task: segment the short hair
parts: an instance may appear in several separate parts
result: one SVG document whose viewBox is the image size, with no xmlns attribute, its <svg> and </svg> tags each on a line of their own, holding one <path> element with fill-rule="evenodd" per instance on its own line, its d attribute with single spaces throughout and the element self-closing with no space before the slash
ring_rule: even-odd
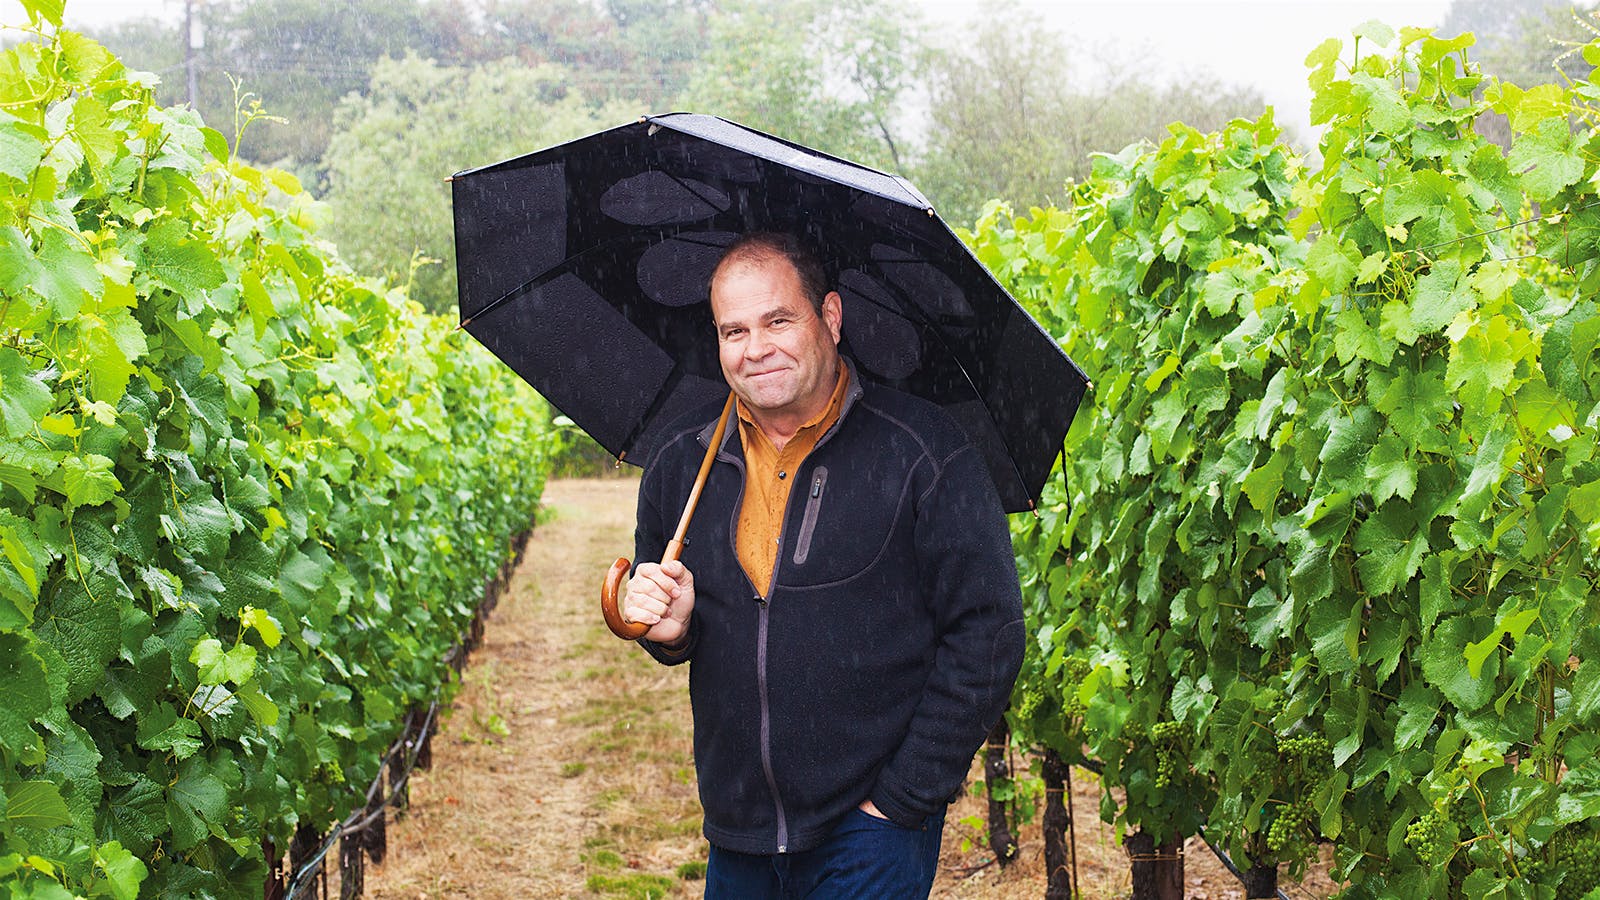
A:
<svg viewBox="0 0 1600 900">
<path fill-rule="evenodd" d="M 818 314 L 822 312 L 824 299 L 829 289 L 824 267 L 818 255 L 795 235 L 786 232 L 763 231 L 744 234 L 728 246 L 713 269 L 709 283 L 713 284 L 725 267 L 734 264 L 748 264 L 777 259 L 787 261 L 797 274 L 801 290 Z"/>
</svg>

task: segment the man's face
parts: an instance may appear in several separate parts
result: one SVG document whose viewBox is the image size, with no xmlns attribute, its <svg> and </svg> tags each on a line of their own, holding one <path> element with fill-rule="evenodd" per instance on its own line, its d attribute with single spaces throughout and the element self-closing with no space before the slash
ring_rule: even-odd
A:
<svg viewBox="0 0 1600 900">
<path fill-rule="evenodd" d="M 803 293 L 798 275 L 787 259 L 766 256 L 731 262 L 720 271 L 711 286 L 710 303 L 718 334 L 721 368 L 732 389 L 752 411 L 759 424 L 791 430 L 804 424 L 826 405 L 836 382 L 841 319 L 840 295 L 831 291 L 826 297 L 820 317 Z"/>
</svg>

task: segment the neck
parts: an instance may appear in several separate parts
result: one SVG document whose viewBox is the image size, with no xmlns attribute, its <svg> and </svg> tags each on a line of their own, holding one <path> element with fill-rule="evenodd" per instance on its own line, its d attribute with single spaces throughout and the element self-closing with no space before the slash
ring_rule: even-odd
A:
<svg viewBox="0 0 1600 900">
<path fill-rule="evenodd" d="M 785 423 L 781 425 L 770 423 L 757 416 L 755 420 L 758 427 L 776 449 L 782 450 L 798 431 L 800 427 L 800 422 Z"/>
</svg>

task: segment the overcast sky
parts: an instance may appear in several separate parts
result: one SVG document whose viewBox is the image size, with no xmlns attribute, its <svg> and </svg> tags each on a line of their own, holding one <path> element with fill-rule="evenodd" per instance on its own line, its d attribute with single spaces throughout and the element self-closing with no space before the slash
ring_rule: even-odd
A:
<svg viewBox="0 0 1600 900">
<path fill-rule="evenodd" d="M 1312 49 L 1328 37 L 1348 38 L 1352 28 L 1375 17 L 1393 26 L 1436 26 L 1448 8 L 1449 0 L 1162 0 L 1017 0 L 1022 12 L 1061 32 L 1081 46 L 1110 47 L 1131 53 L 1148 48 L 1149 71 L 1175 79 L 1208 71 L 1228 82 L 1254 86 L 1277 108 L 1279 121 L 1294 126 L 1303 139 L 1309 136 L 1307 110 L 1309 103 L 1303 60 Z M 145 15 L 181 16 L 184 0 L 67 0 L 67 23 L 81 27 Z M 983 4 L 953 0 L 910 0 L 924 9 L 933 23 L 956 27 L 984 8 Z M 23 18 L 18 0 L 0 0 L 0 21 L 14 23 Z"/>
<path fill-rule="evenodd" d="M 1450 4 L 1448 0 L 1391 0 L 1382 3 L 1365 0 L 1019 0 L 1022 7 L 1037 14 L 1038 20 L 1074 39 L 1081 46 L 1111 46 L 1131 52 L 1148 47 L 1149 70 L 1174 79 L 1208 71 L 1226 82 L 1256 87 L 1276 109 L 1278 121 L 1292 125 L 1303 140 L 1310 137 L 1308 109 L 1311 101 L 1303 59 L 1329 36 L 1349 41 L 1352 28 L 1375 18 L 1395 26 L 1437 27 Z M 917 0 L 935 21 L 959 22 L 972 15 L 975 3 L 952 0 Z"/>
</svg>

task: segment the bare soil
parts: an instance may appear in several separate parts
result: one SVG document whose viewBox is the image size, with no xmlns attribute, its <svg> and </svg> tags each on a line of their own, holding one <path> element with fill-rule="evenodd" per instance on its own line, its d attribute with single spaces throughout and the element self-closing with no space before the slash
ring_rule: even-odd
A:
<svg viewBox="0 0 1600 900">
<path fill-rule="evenodd" d="M 545 511 L 510 588 L 489 620 L 483 644 L 469 661 L 461 690 L 433 743 L 433 769 L 412 774 L 410 809 L 388 828 L 388 856 L 365 874 L 368 897 L 380 898 L 699 897 L 706 854 L 694 777 L 686 667 L 663 667 L 606 630 L 596 607 L 599 581 L 612 560 L 631 549 L 636 479 L 552 479 L 544 495 Z M 982 798 L 967 796 L 948 815 L 935 898 L 1042 898 L 1046 881 L 1038 819 L 1021 827 L 1019 857 L 1003 869 L 995 863 L 973 818 L 984 815 Z M 1073 791 L 1078 869 L 1084 898 L 1124 897 L 1131 887 L 1126 854 L 1098 813 L 1102 789 L 1092 774 L 1074 769 Z M 1186 847 L 1186 896 L 1206 900 L 1243 897 L 1241 886 L 1197 839 Z M 1320 866 L 1301 884 L 1283 884 L 1290 897 L 1327 897 L 1334 889 Z"/>
</svg>

